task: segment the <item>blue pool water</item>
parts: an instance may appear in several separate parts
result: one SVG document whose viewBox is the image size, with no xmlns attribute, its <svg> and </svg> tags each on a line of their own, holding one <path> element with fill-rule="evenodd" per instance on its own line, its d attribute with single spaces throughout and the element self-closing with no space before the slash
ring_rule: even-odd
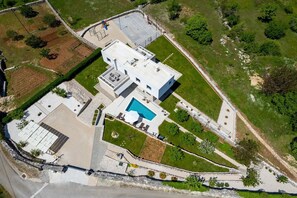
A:
<svg viewBox="0 0 297 198">
<path fill-rule="evenodd" d="M 132 110 L 138 112 L 139 116 L 146 119 L 151 120 L 157 115 L 137 100 L 134 98 L 133 98 L 126 109 L 127 112 L 128 110 L 128 112 Z"/>
</svg>

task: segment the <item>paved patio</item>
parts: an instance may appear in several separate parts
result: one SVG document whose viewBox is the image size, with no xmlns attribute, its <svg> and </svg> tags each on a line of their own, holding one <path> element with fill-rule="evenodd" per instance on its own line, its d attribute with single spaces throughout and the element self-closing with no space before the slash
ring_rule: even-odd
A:
<svg viewBox="0 0 297 198">
<path fill-rule="evenodd" d="M 79 167 L 88 169 L 90 168 L 92 151 L 93 145 L 94 131 L 94 127 L 89 127 L 84 124 L 78 120 L 75 114 L 64 105 L 62 104 L 54 111 L 45 118 L 45 119 L 41 121 L 69 137 L 68 141 L 64 145 L 56 154 L 56 156 L 61 157 L 58 161 L 58 164 L 66 165 L 69 164 Z"/>
</svg>

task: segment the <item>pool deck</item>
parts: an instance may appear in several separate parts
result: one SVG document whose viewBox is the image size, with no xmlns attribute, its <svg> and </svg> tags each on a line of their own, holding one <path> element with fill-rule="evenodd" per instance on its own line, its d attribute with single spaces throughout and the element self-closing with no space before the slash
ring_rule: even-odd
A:
<svg viewBox="0 0 297 198">
<path fill-rule="evenodd" d="M 120 96 L 116 99 L 108 106 L 103 110 L 106 113 L 115 116 L 115 117 L 119 115 L 119 113 L 123 113 L 123 114 L 127 113 L 126 109 L 129 104 L 133 98 L 137 99 L 137 100 L 157 115 L 151 120 L 152 121 L 146 119 L 142 119 L 142 121 L 145 125 L 149 125 L 151 127 L 149 127 L 147 132 L 151 134 L 155 134 L 155 135 L 159 134 L 158 128 L 162 123 L 168 116 L 168 112 L 167 112 L 162 108 L 155 103 L 151 101 L 147 102 L 146 100 L 143 100 L 145 96 L 141 90 L 137 88 L 136 88 L 127 96 L 126 97 Z"/>
</svg>

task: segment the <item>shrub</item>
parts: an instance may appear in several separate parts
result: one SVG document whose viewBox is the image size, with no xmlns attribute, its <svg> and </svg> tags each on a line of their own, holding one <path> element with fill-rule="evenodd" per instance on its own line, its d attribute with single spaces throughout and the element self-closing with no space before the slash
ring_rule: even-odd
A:
<svg viewBox="0 0 297 198">
<path fill-rule="evenodd" d="M 17 33 L 16 31 L 12 30 L 8 30 L 6 33 L 7 37 L 13 40 L 14 41 L 18 41 L 23 39 L 24 37 L 24 36 Z"/>
<path fill-rule="evenodd" d="M 20 9 L 22 15 L 26 17 L 27 18 L 32 18 L 38 15 L 38 12 L 34 11 L 33 8 L 27 5 L 23 5 Z"/>
<path fill-rule="evenodd" d="M 41 150 L 37 149 L 32 149 L 30 152 L 33 157 L 37 157 L 41 155 L 42 151 L 41 153 Z"/>
<path fill-rule="evenodd" d="M 154 171 L 150 170 L 149 170 L 147 174 L 149 177 L 154 177 L 155 173 Z"/>
<path fill-rule="evenodd" d="M 170 2 L 168 7 L 169 17 L 170 20 L 173 20 L 179 17 L 179 14 L 182 9 L 181 5 L 175 0 L 171 0 L 171 2 Z"/>
<path fill-rule="evenodd" d="M 223 17 L 226 18 L 229 26 L 232 27 L 238 24 L 239 22 L 239 15 L 237 15 L 238 9 L 238 4 L 234 2 L 226 1 L 222 1 L 222 5 L 221 5 Z"/>
<path fill-rule="evenodd" d="M 20 123 L 18 125 L 17 123 L 17 128 L 21 130 L 26 126 L 29 122 L 23 119 L 22 119 Z"/>
<path fill-rule="evenodd" d="M 176 147 L 172 147 L 170 151 L 170 159 L 173 161 L 179 161 L 183 159 L 184 158 L 184 154 L 182 150 L 180 148 Z"/>
<path fill-rule="evenodd" d="M 28 145 L 28 142 L 24 141 L 21 141 L 16 145 L 20 148 L 22 148 Z"/>
<path fill-rule="evenodd" d="M 11 115 L 12 119 L 16 119 L 19 120 L 23 118 L 24 116 L 24 111 L 22 109 L 18 109 L 14 111 L 13 111 Z"/>
<path fill-rule="evenodd" d="M 196 143 L 196 139 L 195 136 L 189 133 L 184 133 L 182 137 L 183 137 L 183 142 L 187 145 L 193 145 Z"/>
<path fill-rule="evenodd" d="M 203 45 L 210 45 L 212 42 L 212 35 L 210 31 L 208 30 L 206 20 L 205 18 L 199 15 L 195 15 L 188 20 L 186 26 L 186 34 L 195 40 L 199 43 Z"/>
<path fill-rule="evenodd" d="M 175 113 L 177 113 L 177 117 L 178 121 L 183 122 L 188 121 L 189 117 L 189 115 L 186 110 L 178 109 L 179 110 Z"/>
<path fill-rule="evenodd" d="M 159 176 L 161 179 L 165 179 L 167 176 L 165 172 L 161 172 L 159 175 Z"/>
<path fill-rule="evenodd" d="M 259 175 L 255 169 L 250 168 L 248 169 L 247 170 L 247 176 L 245 177 L 242 176 L 241 178 L 243 182 L 244 186 L 250 186 L 254 187 L 260 184 Z"/>
<path fill-rule="evenodd" d="M 242 34 L 244 30 L 243 29 L 243 25 L 241 24 L 237 24 L 239 25 L 236 25 L 233 27 L 232 28 L 228 33 L 227 36 L 232 39 L 235 40 Z"/>
<path fill-rule="evenodd" d="M 286 176 L 282 175 L 277 175 L 277 182 L 282 183 L 288 183 L 288 178 Z"/>
<path fill-rule="evenodd" d="M 186 183 L 189 189 L 198 189 L 202 187 L 202 182 L 200 178 L 200 177 L 193 175 L 190 176 L 186 178 Z"/>
<path fill-rule="evenodd" d="M 57 87 L 53 89 L 52 92 L 53 93 L 54 93 L 63 98 L 67 98 L 67 91 L 64 89 Z"/>
<path fill-rule="evenodd" d="M 56 17 L 52 14 L 48 14 L 43 17 L 43 22 L 45 23 L 51 27 L 58 27 L 61 23 L 60 21 L 56 19 Z"/>
<path fill-rule="evenodd" d="M 172 123 L 169 123 L 167 127 L 168 132 L 173 136 L 177 135 L 179 132 L 179 128 L 176 124 Z"/>
<path fill-rule="evenodd" d="M 285 5 L 284 7 L 284 11 L 288 14 L 293 14 L 293 7 L 290 5 Z"/>
<path fill-rule="evenodd" d="M 45 46 L 46 46 L 47 42 L 42 40 L 41 38 L 34 35 L 32 35 L 25 40 L 26 45 L 31 46 L 33 48 L 41 48 Z"/>
<path fill-rule="evenodd" d="M 280 22 L 276 22 L 272 21 L 273 22 L 270 22 L 264 32 L 266 37 L 272 39 L 279 39 L 285 36 L 285 29 L 284 25 Z"/>
<path fill-rule="evenodd" d="M 272 41 L 267 41 L 260 45 L 259 50 L 260 55 L 265 56 L 280 56 L 281 54 L 279 45 Z"/>
<path fill-rule="evenodd" d="M 171 176 L 171 181 L 178 181 L 178 178 L 173 176 L 172 178 Z"/>
<path fill-rule="evenodd" d="M 149 2 L 146 0 L 137 0 L 134 2 L 134 6 L 137 6 L 146 4 Z"/>
<path fill-rule="evenodd" d="M 291 153 L 296 160 L 297 160 L 297 137 L 296 137 L 294 138 L 293 138 L 289 146 Z"/>
<path fill-rule="evenodd" d="M 160 3 L 165 1 L 167 0 L 150 0 L 151 5 L 152 4 L 155 4 Z"/>
<path fill-rule="evenodd" d="M 240 41 L 248 43 L 251 43 L 255 41 L 255 33 L 253 32 L 242 32 L 244 33 L 240 34 L 240 39 L 239 37 Z"/>
<path fill-rule="evenodd" d="M 224 185 L 225 187 L 229 187 L 229 183 L 226 182 Z"/>
<path fill-rule="evenodd" d="M 210 141 L 206 139 L 207 140 L 204 140 L 200 143 L 199 148 L 201 152 L 207 154 L 211 154 L 215 151 L 215 147 L 213 143 Z"/>
<path fill-rule="evenodd" d="M 217 177 L 210 177 L 209 184 L 210 187 L 215 187 L 217 183 Z"/>
<path fill-rule="evenodd" d="M 264 22 L 270 22 L 276 14 L 277 9 L 276 5 L 272 4 L 266 4 L 265 6 L 261 8 L 260 13 L 261 11 L 261 15 L 257 18 L 261 21 Z"/>
<path fill-rule="evenodd" d="M 297 15 L 292 17 L 291 18 L 289 22 L 289 26 L 292 31 L 297 33 Z"/>
<path fill-rule="evenodd" d="M 232 27 L 238 24 L 239 22 L 240 17 L 237 15 L 231 15 L 226 18 L 229 26 Z"/>
<path fill-rule="evenodd" d="M 49 58 L 50 56 L 50 49 L 48 48 L 44 49 L 41 49 L 40 54 L 43 58 L 44 57 Z"/>
<path fill-rule="evenodd" d="M 255 54 L 259 53 L 259 45 L 257 43 L 253 42 L 249 43 L 243 43 L 241 46 L 246 53 L 250 54 L 255 53 Z"/>
<path fill-rule="evenodd" d="M 247 166 L 249 166 L 251 163 L 252 162 L 256 163 L 257 161 L 257 154 L 259 149 L 259 145 L 253 140 L 249 139 L 244 139 L 239 142 L 237 147 L 233 148 L 234 154 L 235 159 L 239 161 L 241 163 Z"/>
<path fill-rule="evenodd" d="M 195 121 L 193 122 L 191 122 L 190 127 L 190 129 L 192 132 L 199 133 L 203 132 L 203 128 L 200 123 L 199 123 Z"/>
</svg>

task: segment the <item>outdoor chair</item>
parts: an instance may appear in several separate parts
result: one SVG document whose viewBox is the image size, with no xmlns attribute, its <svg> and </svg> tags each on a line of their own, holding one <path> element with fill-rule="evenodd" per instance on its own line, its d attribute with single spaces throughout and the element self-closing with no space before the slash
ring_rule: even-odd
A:
<svg viewBox="0 0 297 198">
<path fill-rule="evenodd" d="M 144 124 L 145 123 L 141 123 L 139 127 L 137 128 L 142 129 L 144 125 Z"/>
<path fill-rule="evenodd" d="M 144 129 L 143 129 L 146 133 L 149 127 L 149 125 L 146 125 Z"/>
<path fill-rule="evenodd" d="M 120 112 L 118 116 L 117 117 L 118 119 L 122 119 L 121 118 L 123 114 L 123 113 Z"/>
</svg>

